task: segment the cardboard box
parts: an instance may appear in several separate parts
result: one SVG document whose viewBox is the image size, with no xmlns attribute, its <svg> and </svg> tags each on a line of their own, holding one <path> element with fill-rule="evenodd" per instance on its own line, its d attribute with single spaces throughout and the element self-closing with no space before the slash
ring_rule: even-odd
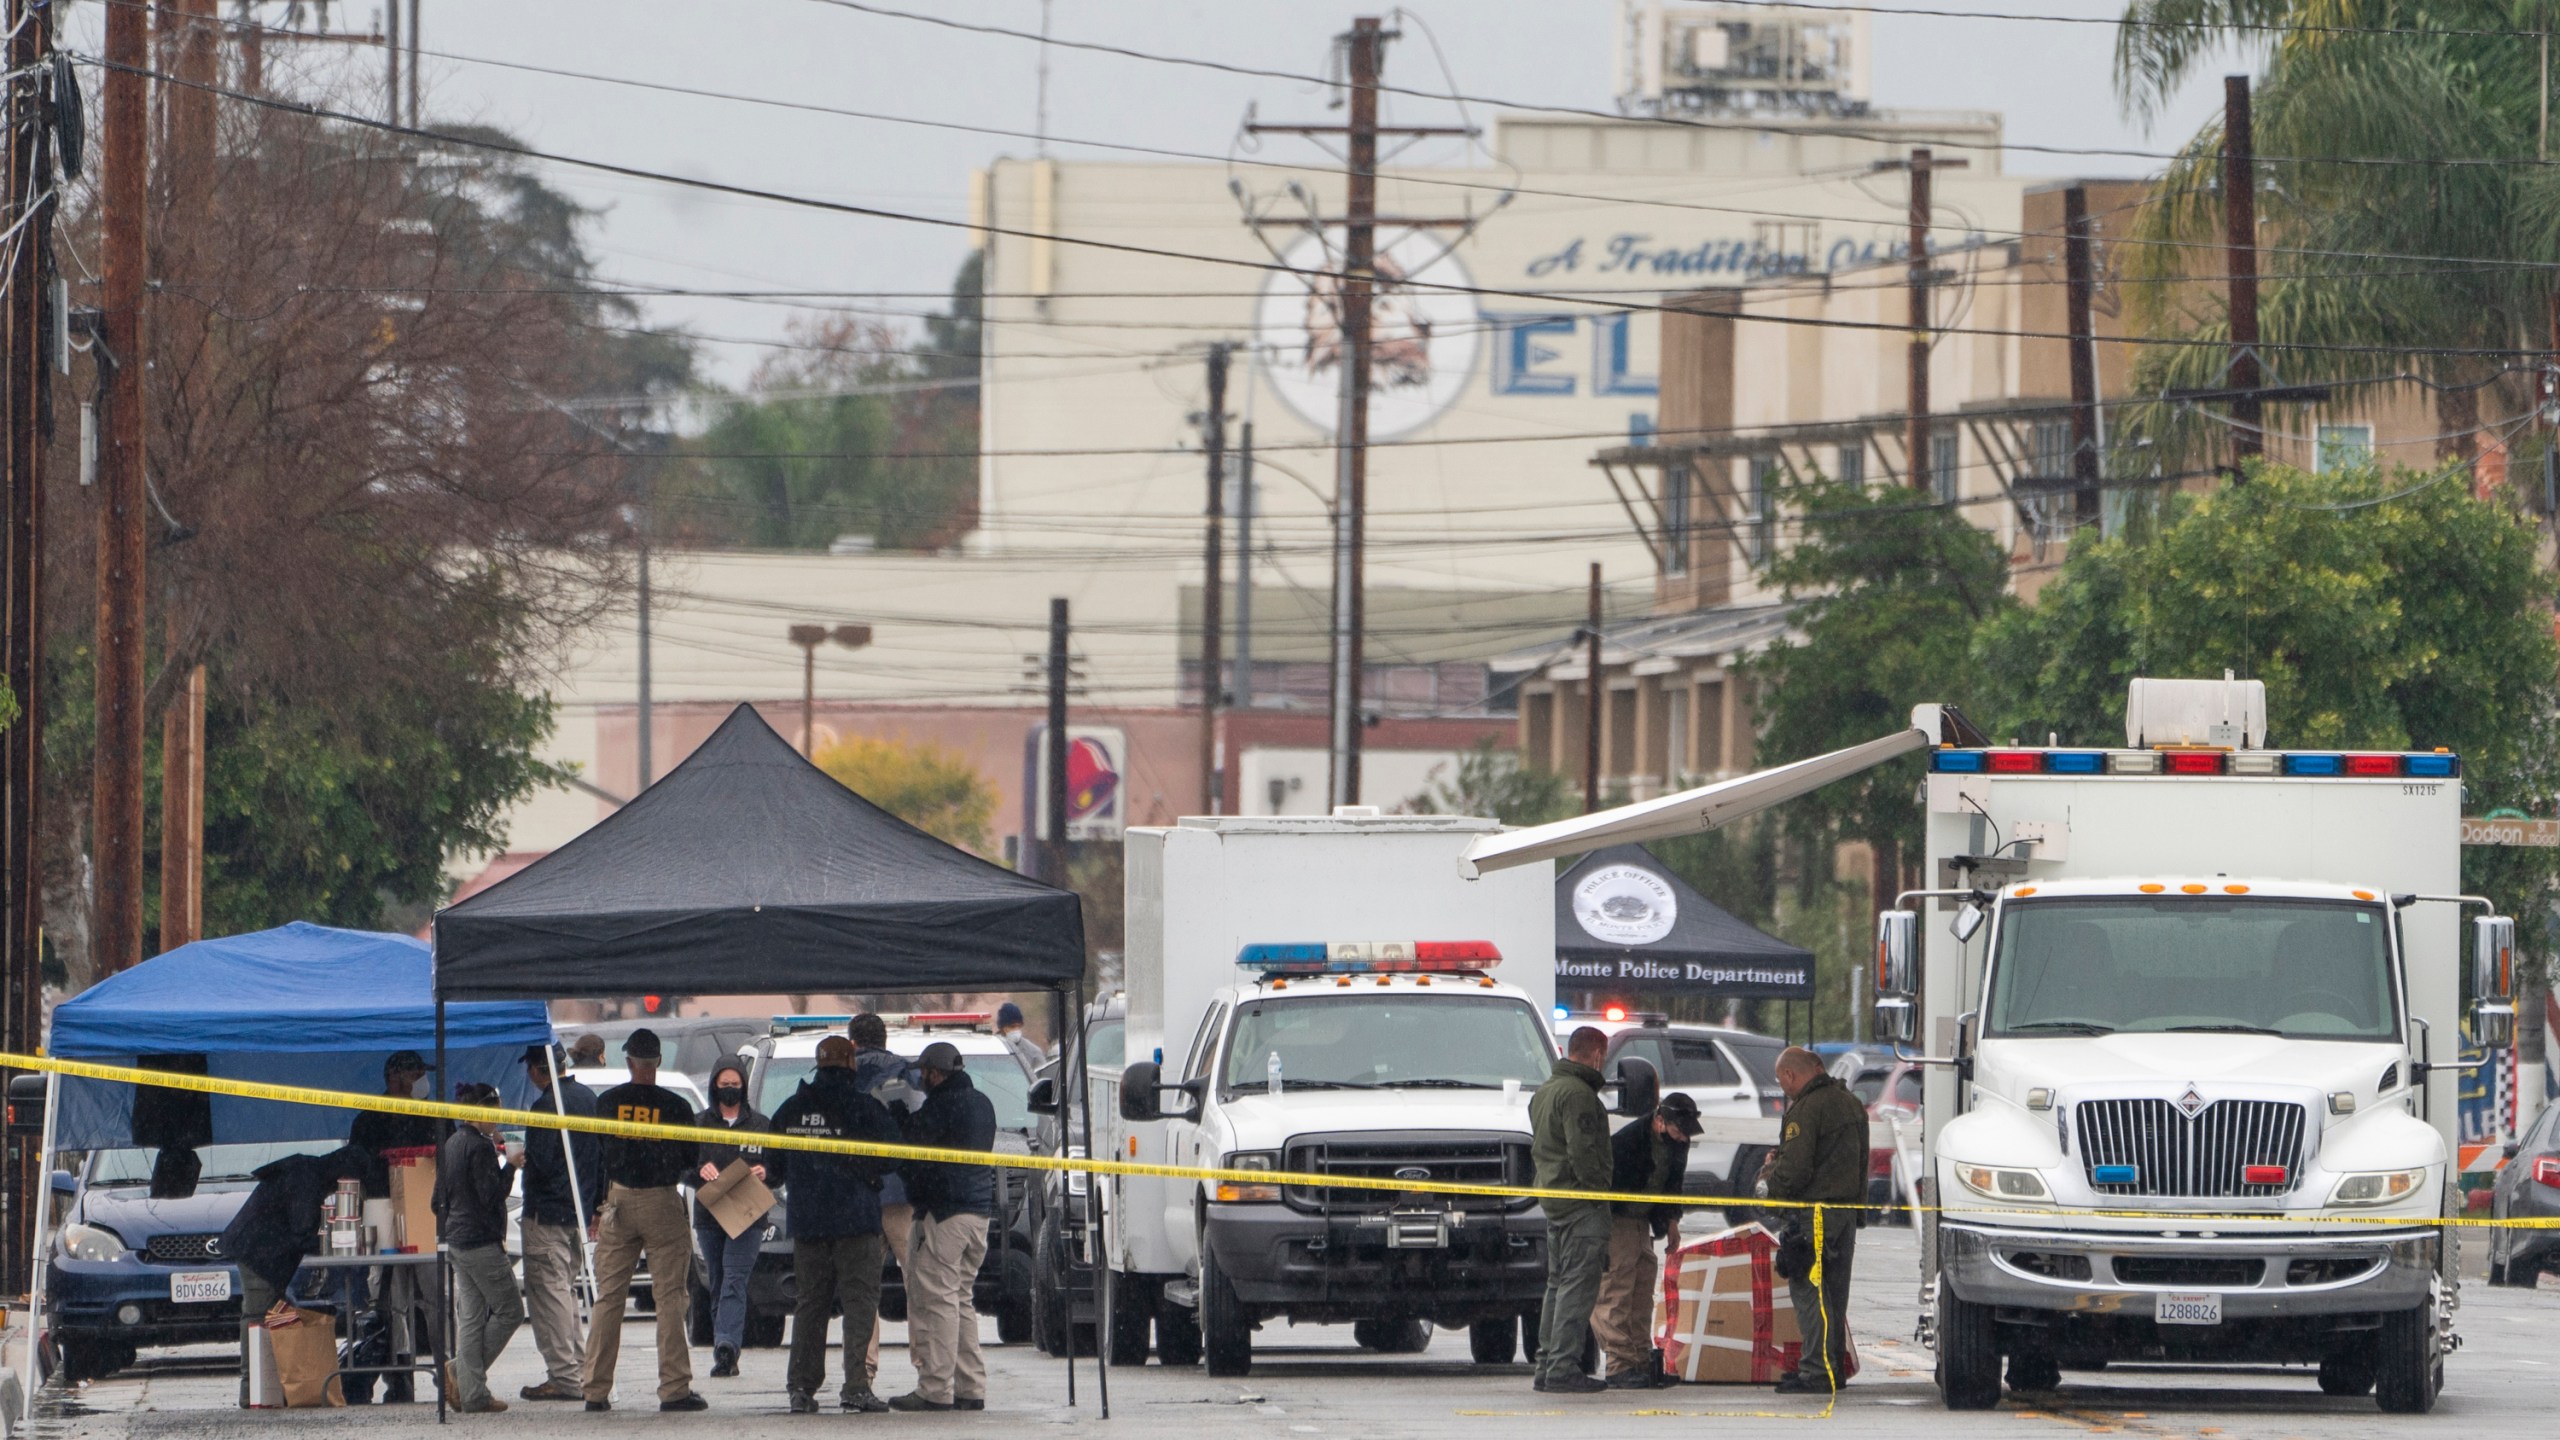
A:
<svg viewBox="0 0 2560 1440">
<path fill-rule="evenodd" d="M 697 1192 L 698 1201 L 732 1239 L 741 1235 L 774 1207 L 775 1196 L 743 1160 L 733 1160 L 715 1179 L 702 1185 Z"/>
<path fill-rule="evenodd" d="M 432 1251 L 438 1243 L 438 1226 L 432 1203 L 438 1171 L 433 1147 L 418 1147 L 383 1151 L 389 1178 L 389 1199 L 392 1216 L 391 1248 L 399 1251 L 417 1253 Z"/>
<path fill-rule="evenodd" d="M 1802 1340 L 1787 1286 L 1772 1269 L 1778 1241 L 1770 1231 L 1754 1223 L 1679 1246 L 1666 1257 L 1663 1295 L 1657 1309 L 1657 1337 L 1670 1373 L 1686 1382 L 1770 1384 L 1795 1368 L 1802 1352 Z"/>
</svg>

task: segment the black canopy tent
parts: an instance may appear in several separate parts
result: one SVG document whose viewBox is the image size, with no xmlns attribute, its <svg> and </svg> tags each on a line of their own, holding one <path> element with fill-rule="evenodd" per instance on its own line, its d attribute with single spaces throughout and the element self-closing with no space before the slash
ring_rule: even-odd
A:
<svg viewBox="0 0 2560 1440">
<path fill-rule="evenodd" d="M 1574 984 L 1590 989 L 1720 998 L 1810 1000 L 1814 994 L 1812 952 L 1764 933 L 1726 911 L 1670 871 L 1645 846 L 1630 844 L 1593 851 L 1562 872 L 1555 883 L 1558 991 Z"/>
<path fill-rule="evenodd" d="M 1085 962 L 1080 898 L 962 851 L 878 809 L 802 757 L 743 703 L 687 759 L 612 816 L 500 883 L 439 912 L 433 931 L 441 1077 L 443 1005 L 454 1000 L 611 996 L 1048 990 L 1060 1052 L 1072 1056 L 1091 1152 L 1089 1087 L 1081 1027 L 1067 1022 Z"/>
</svg>

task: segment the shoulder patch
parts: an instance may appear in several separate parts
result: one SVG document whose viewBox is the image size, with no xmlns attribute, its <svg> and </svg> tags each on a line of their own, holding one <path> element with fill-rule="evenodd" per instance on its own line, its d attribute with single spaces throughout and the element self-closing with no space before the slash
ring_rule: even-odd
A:
<svg viewBox="0 0 2560 1440">
<path fill-rule="evenodd" d="M 1785 1125 L 1782 1139 L 1790 1141 L 1797 1139 L 1800 1133 L 1800 1126 L 1797 1122 L 1791 1121 Z"/>
</svg>

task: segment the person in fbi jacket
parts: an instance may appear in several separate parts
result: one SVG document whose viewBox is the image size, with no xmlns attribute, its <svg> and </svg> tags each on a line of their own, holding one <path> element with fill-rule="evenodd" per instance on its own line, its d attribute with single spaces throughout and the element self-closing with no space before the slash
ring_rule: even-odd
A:
<svg viewBox="0 0 2560 1440">
<path fill-rule="evenodd" d="M 636 1266 L 645 1253 L 657 1292 L 656 1312 L 660 1410 L 674 1412 L 707 1410 L 707 1402 L 693 1391 L 684 1301 L 692 1262 L 691 1225 L 679 1183 L 693 1173 L 700 1149 L 697 1140 L 642 1140 L 606 1136 L 602 1146 L 606 1184 L 595 1255 L 599 1291 L 585 1359 L 584 1392 L 586 1411 L 609 1411 L 623 1328 L 621 1319 Z M 691 1105 L 682 1097 L 656 1083 L 663 1047 L 652 1029 L 637 1028 L 626 1037 L 623 1048 L 631 1079 L 597 1097 L 599 1119 L 690 1128 L 696 1121 Z"/>
</svg>

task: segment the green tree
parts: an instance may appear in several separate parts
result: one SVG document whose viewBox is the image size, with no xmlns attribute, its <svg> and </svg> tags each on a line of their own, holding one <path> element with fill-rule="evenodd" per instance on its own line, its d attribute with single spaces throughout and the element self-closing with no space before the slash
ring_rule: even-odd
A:
<svg viewBox="0 0 2560 1440">
<path fill-rule="evenodd" d="M 1534 825 L 1570 816 L 1579 809 L 1570 779 L 1555 772 L 1526 765 L 1517 752 L 1488 737 L 1457 757 L 1454 772 L 1404 800 L 1399 808 L 1411 814 L 1446 814 L 1494 818 L 1512 826 Z"/>
<path fill-rule="evenodd" d="M 993 786 L 964 757 L 933 744 L 911 744 L 879 737 L 850 736 L 818 749 L 813 758 L 818 767 L 876 806 L 939 839 L 984 854 L 991 846 L 989 826 L 998 800 Z"/>
<path fill-rule="evenodd" d="M 1972 650 L 1997 732 L 2101 742 L 2122 729 L 2127 679 L 2233 674 L 2266 682 L 2270 744 L 2296 748 L 2450 748 L 2462 755 L 2469 813 L 2507 805 L 2548 816 L 2560 800 L 2560 658 L 2552 636 L 2553 575 L 2538 562 L 2536 530 L 2499 501 L 2474 498 L 2457 463 L 2425 476 L 2358 471 L 2315 476 L 2272 464 L 2251 469 L 2249 484 L 2169 500 L 2152 535 L 2080 541 L 2034 607 L 1992 617 Z M 2560 891 L 2560 858 L 2549 851 L 2476 847 L 2464 850 L 2464 885 L 2497 900 L 2547 957 L 2553 945 L 2537 922 Z"/>
</svg>

